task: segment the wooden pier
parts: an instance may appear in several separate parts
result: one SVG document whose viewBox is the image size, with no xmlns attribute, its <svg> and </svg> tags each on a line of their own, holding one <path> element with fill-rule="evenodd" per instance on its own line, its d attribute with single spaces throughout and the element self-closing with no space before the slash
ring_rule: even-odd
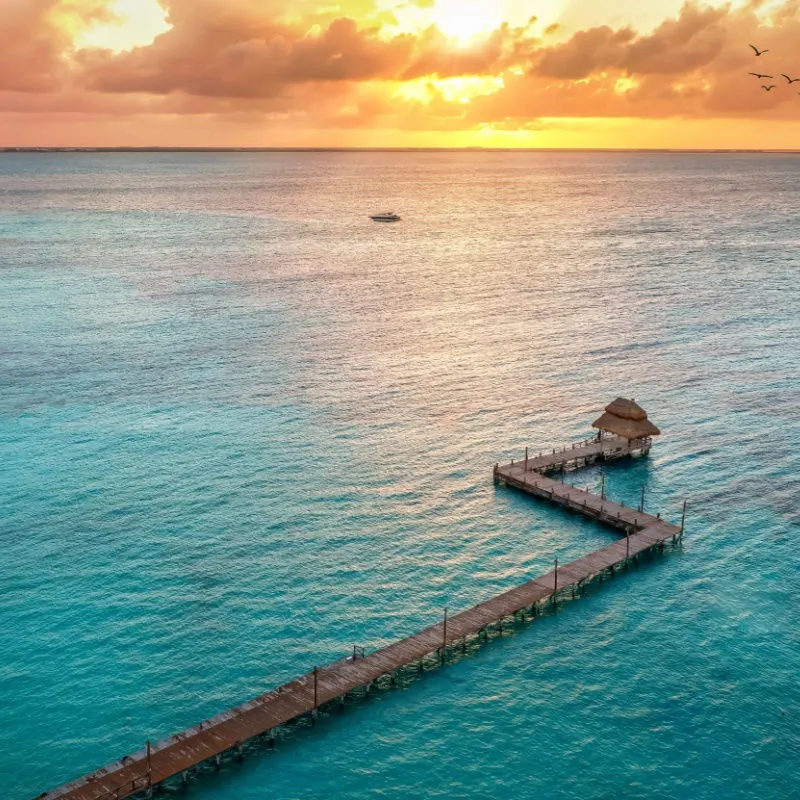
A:
<svg viewBox="0 0 800 800">
<path fill-rule="evenodd" d="M 511 617 L 534 617 L 541 604 L 555 603 L 560 592 L 569 591 L 573 594 L 595 577 L 627 564 L 641 553 L 679 539 L 684 529 L 647 514 L 554 480 L 545 473 L 582 466 L 597 461 L 648 452 L 650 439 L 632 440 L 608 437 L 523 459 L 494 469 L 495 480 L 605 523 L 624 533 L 625 537 L 570 563 L 558 565 L 551 571 L 449 618 L 368 655 L 357 649 L 349 657 L 312 671 L 263 695 L 227 711 L 50 792 L 40 795 L 37 800 L 116 800 L 136 794 L 150 795 L 158 784 L 177 775 L 188 781 L 189 770 L 207 761 L 218 768 L 223 754 L 241 755 L 243 743 L 262 735 L 271 741 L 274 729 L 306 714 L 316 718 L 318 708 L 337 700 L 342 701 L 352 691 L 368 687 L 386 676 L 392 677 L 402 668 L 422 664 L 424 659 L 434 654 L 443 661 L 449 646 L 465 647 L 468 640 L 487 636 L 488 629 Z"/>
</svg>

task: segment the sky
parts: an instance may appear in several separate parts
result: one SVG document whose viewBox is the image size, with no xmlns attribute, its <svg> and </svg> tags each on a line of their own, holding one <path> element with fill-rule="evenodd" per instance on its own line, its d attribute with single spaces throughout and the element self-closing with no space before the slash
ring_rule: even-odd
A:
<svg viewBox="0 0 800 800">
<path fill-rule="evenodd" d="M 735 148 L 800 149 L 800 85 L 780 76 L 800 77 L 800 0 L 742 0 L 725 4 L 671 0 L 223 0 L 0 0 L 0 146 L 317 147 L 426 147 Z M 756 57 L 749 44 L 769 51 Z"/>
</svg>

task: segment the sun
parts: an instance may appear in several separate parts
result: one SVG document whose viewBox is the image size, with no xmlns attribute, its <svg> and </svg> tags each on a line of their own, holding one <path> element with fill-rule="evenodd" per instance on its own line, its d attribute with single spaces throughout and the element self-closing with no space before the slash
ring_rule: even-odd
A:
<svg viewBox="0 0 800 800">
<path fill-rule="evenodd" d="M 497 0 L 436 0 L 430 11 L 431 20 L 445 35 L 455 38 L 462 42 L 466 42 L 482 34 L 491 32 L 504 22 L 503 4 Z"/>
</svg>

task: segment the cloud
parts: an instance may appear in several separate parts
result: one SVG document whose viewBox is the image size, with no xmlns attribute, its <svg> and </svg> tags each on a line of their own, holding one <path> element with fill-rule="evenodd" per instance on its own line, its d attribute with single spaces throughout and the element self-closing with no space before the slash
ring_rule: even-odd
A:
<svg viewBox="0 0 800 800">
<path fill-rule="evenodd" d="M 109 16 L 110 0 L 0 0 L 4 23 L 0 31 L 0 112 L 102 114 L 115 117 L 162 114 L 171 117 L 209 115 L 222 119 L 257 118 L 289 128 L 294 124 L 310 129 L 390 128 L 395 130 L 538 129 L 542 118 L 712 119 L 716 118 L 799 119 L 798 93 L 784 84 L 768 95 L 747 72 L 756 67 L 770 74 L 799 71 L 792 62 L 800 36 L 800 3 L 789 0 L 768 13 L 758 1 L 742 7 L 685 4 L 678 14 L 643 34 L 628 26 L 599 25 L 570 34 L 551 26 L 540 37 L 532 26 L 516 27 L 504 24 L 465 45 L 455 41 L 433 26 L 413 32 L 399 32 L 391 12 L 371 0 L 342 0 L 338 5 L 302 0 L 162 0 L 171 28 L 148 45 L 119 53 L 95 48 L 75 49 L 75 31 Z M 771 52 L 757 60 L 747 46 L 753 40 Z M 474 89 L 470 76 L 494 78 L 487 89 Z M 400 90 L 422 86 L 419 92 Z"/>
<path fill-rule="evenodd" d="M 81 54 L 81 82 L 90 90 L 111 92 L 146 92 L 157 94 L 180 92 L 202 96 L 273 97 L 292 84 L 337 81 L 364 81 L 394 77 L 406 62 L 411 44 L 409 36 L 398 36 L 387 41 L 380 38 L 377 29 L 360 29 L 354 19 L 336 18 L 325 27 L 300 35 L 287 26 L 263 21 L 251 26 L 240 26 L 239 21 L 228 18 L 225 25 L 183 28 L 177 27 L 157 38 L 153 45 L 117 55 L 102 50 Z"/>
<path fill-rule="evenodd" d="M 628 47 L 636 35 L 634 31 L 627 28 L 616 31 L 606 25 L 577 33 L 566 43 L 543 49 L 539 55 L 536 71 L 540 76 L 570 80 L 583 79 L 595 72 L 608 69 L 621 69 Z"/>
<path fill-rule="evenodd" d="M 58 86 L 61 76 L 61 53 L 69 43 L 68 34 L 55 23 L 54 14 L 60 4 L 55 0 L 0 0 L 0 87 L 22 91 L 47 91 Z"/>
</svg>

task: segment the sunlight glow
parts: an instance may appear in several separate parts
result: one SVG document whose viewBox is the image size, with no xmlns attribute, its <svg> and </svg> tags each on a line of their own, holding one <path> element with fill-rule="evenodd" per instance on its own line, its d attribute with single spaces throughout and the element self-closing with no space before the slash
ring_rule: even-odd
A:
<svg viewBox="0 0 800 800">
<path fill-rule="evenodd" d="M 394 96 L 398 98 L 426 104 L 433 102 L 438 99 L 448 102 L 458 102 L 466 105 L 475 97 L 489 95 L 502 89 L 505 85 L 502 76 L 465 76 L 437 80 L 423 79 L 407 81 L 400 85 Z"/>
<path fill-rule="evenodd" d="M 617 79 L 614 85 L 614 92 L 617 94 L 624 94 L 639 87 L 641 81 L 627 76 L 622 76 Z"/>
<path fill-rule="evenodd" d="M 150 44 L 156 37 L 170 28 L 165 11 L 156 0 L 116 0 L 110 6 L 111 11 L 118 20 L 114 23 L 96 25 L 85 31 L 76 38 L 75 44 L 79 47 L 99 47 L 119 52 Z"/>
</svg>

